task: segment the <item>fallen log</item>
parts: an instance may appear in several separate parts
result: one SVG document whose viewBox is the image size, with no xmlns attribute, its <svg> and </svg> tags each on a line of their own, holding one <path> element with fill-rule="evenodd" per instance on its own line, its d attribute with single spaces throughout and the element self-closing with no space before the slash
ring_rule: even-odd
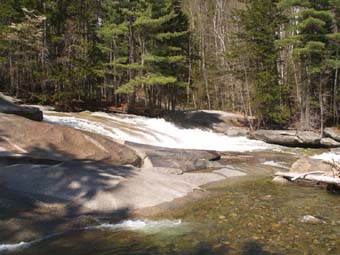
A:
<svg viewBox="0 0 340 255">
<path fill-rule="evenodd" d="M 312 181 L 320 182 L 329 184 L 333 184 L 340 185 L 340 178 L 332 177 L 324 175 L 317 175 L 314 173 L 321 173 L 319 172 L 306 173 L 302 174 L 300 173 L 284 172 L 278 172 L 274 175 L 279 176 L 280 176 L 288 179 L 292 181 L 294 181 L 298 179 L 302 179 Z"/>
</svg>

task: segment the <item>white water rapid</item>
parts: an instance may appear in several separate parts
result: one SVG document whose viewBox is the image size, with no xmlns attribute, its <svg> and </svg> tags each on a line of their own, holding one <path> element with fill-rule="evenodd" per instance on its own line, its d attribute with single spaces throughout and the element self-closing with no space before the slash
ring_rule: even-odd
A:
<svg viewBox="0 0 340 255">
<path fill-rule="evenodd" d="M 312 156 L 312 158 L 317 159 L 318 159 L 331 162 L 334 160 L 334 161 L 339 162 L 340 160 L 340 155 L 333 152 L 326 152 L 324 153 Z"/>
<path fill-rule="evenodd" d="M 162 147 L 184 149 L 210 150 L 219 151 L 236 151 L 240 152 L 262 150 L 274 149 L 279 147 L 259 141 L 249 139 L 245 137 L 229 137 L 223 134 L 216 133 L 209 131 L 198 129 L 183 129 L 163 119 L 148 118 L 139 116 L 131 115 L 108 114 L 99 112 L 95 113 L 86 113 L 77 114 L 67 114 L 59 115 L 48 113 L 44 114 L 44 121 L 51 123 L 64 125 L 87 131 L 98 133 L 112 138 L 117 140 Z"/>
<path fill-rule="evenodd" d="M 73 231 L 99 230 L 119 231 L 123 230 L 128 231 L 142 232 L 149 233 L 157 233 L 161 231 L 172 229 L 176 229 L 176 232 L 181 233 L 179 227 L 185 227 L 187 224 L 182 224 L 182 220 L 161 220 L 157 221 L 137 219 L 135 220 L 126 220 L 116 224 L 112 224 L 106 223 L 94 226 L 86 227 L 85 228 L 73 229 Z M 49 239 L 53 237 L 62 236 L 62 232 L 57 234 L 52 234 L 32 241 L 26 242 L 21 242 L 13 244 L 0 244 L 0 254 L 5 253 L 5 254 L 14 252 L 19 250 L 23 250 L 28 248 L 33 245 Z"/>
<path fill-rule="evenodd" d="M 13 244 L 0 244 L 0 253 L 5 252 L 12 252 L 19 249 L 23 249 L 26 248 L 32 244 L 32 242 L 19 242 L 21 243 Z"/>
<path fill-rule="evenodd" d="M 115 231 L 118 230 L 127 230 L 131 231 L 148 232 L 157 232 L 163 229 L 176 228 L 181 225 L 182 225 L 182 221 L 180 219 L 178 220 L 161 220 L 157 221 L 147 220 L 140 220 L 136 219 L 138 220 L 126 220 L 116 224 L 111 224 L 107 223 L 101 224 L 97 226 L 89 227 L 87 229 L 109 230 Z"/>
</svg>

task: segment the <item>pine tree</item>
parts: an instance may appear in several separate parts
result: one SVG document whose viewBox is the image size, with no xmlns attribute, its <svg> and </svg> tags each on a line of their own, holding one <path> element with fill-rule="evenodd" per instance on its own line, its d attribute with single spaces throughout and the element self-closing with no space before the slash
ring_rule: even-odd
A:
<svg viewBox="0 0 340 255">
<path fill-rule="evenodd" d="M 252 97 L 252 103 L 256 110 L 256 114 L 258 121 L 258 125 L 285 125 L 289 119 L 289 114 L 286 102 L 283 98 L 286 94 L 285 88 L 279 85 L 278 78 L 277 62 L 278 58 L 278 52 L 275 47 L 275 42 L 277 38 L 278 26 L 280 19 L 280 13 L 276 6 L 276 2 L 271 0 L 249 0 L 246 4 L 246 8 L 237 12 L 237 23 L 240 29 L 236 36 L 236 42 L 242 45 L 235 45 L 233 55 L 237 58 L 239 58 L 238 73 L 242 74 L 245 83 L 252 83 L 254 94 Z"/>
<path fill-rule="evenodd" d="M 292 53 L 300 67 L 298 90 L 299 88 L 301 96 L 300 109 L 300 116 L 301 128 L 306 129 L 315 128 L 317 123 L 323 130 L 324 118 L 324 88 L 329 77 L 328 68 L 329 49 L 329 41 L 327 36 L 331 31 L 333 23 L 333 17 L 329 9 L 328 0 L 321 3 L 317 1 L 308 1 L 296 2 L 282 1 L 281 6 L 286 9 L 289 8 L 294 8 L 299 11 L 287 18 L 294 20 L 287 29 L 297 31 L 293 35 L 285 37 L 277 43 L 283 47 L 293 47 Z M 318 116 L 317 119 L 312 119 L 311 115 Z"/>
</svg>

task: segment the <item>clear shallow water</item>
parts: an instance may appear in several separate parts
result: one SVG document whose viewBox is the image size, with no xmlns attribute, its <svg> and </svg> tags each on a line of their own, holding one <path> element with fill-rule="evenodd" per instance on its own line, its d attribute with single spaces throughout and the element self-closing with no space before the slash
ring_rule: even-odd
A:
<svg viewBox="0 0 340 255">
<path fill-rule="evenodd" d="M 236 151 L 241 152 L 274 149 L 278 150 L 279 146 L 270 145 L 261 141 L 251 140 L 244 137 L 229 137 L 225 135 L 199 129 L 182 129 L 163 119 L 148 118 L 139 116 L 131 115 L 108 114 L 104 113 L 89 113 L 84 113 L 58 116 L 48 113 L 44 115 L 44 121 L 56 124 L 64 125 L 88 131 L 97 133 L 119 140 L 137 143 L 170 148 L 207 150 L 222 151 Z"/>
<path fill-rule="evenodd" d="M 11 252 L 11 254 L 38 255 L 42 254 L 57 255 L 63 254 L 82 255 L 123 254 L 233 254 L 338 254 L 338 248 L 340 244 L 340 197 L 328 194 L 322 189 L 297 186 L 275 186 L 268 178 L 258 177 L 254 179 L 221 183 L 210 188 L 210 194 L 206 197 L 197 201 L 190 202 L 184 206 L 174 206 L 150 220 L 144 221 L 140 220 L 124 222 L 119 225 L 100 226 L 96 228 L 91 227 L 87 229 L 72 231 L 59 236 L 52 237 Z M 323 222 L 315 225 L 301 222 L 301 218 L 306 215 L 313 215 L 321 218 Z"/>
</svg>

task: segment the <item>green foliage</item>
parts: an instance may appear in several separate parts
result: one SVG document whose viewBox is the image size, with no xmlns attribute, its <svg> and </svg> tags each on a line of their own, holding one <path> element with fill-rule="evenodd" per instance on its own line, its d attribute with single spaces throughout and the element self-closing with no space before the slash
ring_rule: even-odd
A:
<svg viewBox="0 0 340 255">
<path fill-rule="evenodd" d="M 161 85 L 175 84 L 177 82 L 177 78 L 175 77 L 167 77 L 159 75 L 151 74 L 146 76 L 140 77 L 136 77 L 135 79 L 131 80 L 127 83 L 120 87 L 117 91 L 117 93 L 128 94 L 130 94 L 135 91 L 135 88 L 140 85 L 152 86 Z"/>
<path fill-rule="evenodd" d="M 298 45 L 300 42 L 298 38 L 291 38 L 289 41 L 285 40 L 277 41 L 276 33 L 280 15 L 280 13 L 276 6 L 275 1 L 269 0 L 252 0 L 247 2 L 246 9 L 237 12 L 238 18 L 238 25 L 242 28 L 241 32 L 236 35 L 244 45 L 241 53 L 239 44 L 236 46 L 234 55 L 247 59 L 239 61 L 244 65 L 242 68 L 247 70 L 250 75 L 243 72 L 245 76 L 244 78 L 248 83 L 250 78 L 255 88 L 255 93 L 252 102 L 256 111 L 257 118 L 262 125 L 285 125 L 289 119 L 289 113 L 286 103 L 279 99 L 284 96 L 284 90 L 279 86 L 277 69 L 276 68 L 278 56 L 278 48 L 293 42 Z M 240 73 L 243 73 L 241 68 Z"/>
<path fill-rule="evenodd" d="M 67 109 L 73 101 L 84 101 L 101 100 L 118 93 L 136 93 L 142 86 L 153 87 L 160 86 L 159 92 L 164 97 L 173 97 L 177 93 L 175 87 L 181 89 L 188 72 L 185 64 L 187 60 L 186 50 L 189 26 L 187 18 L 178 6 L 178 2 L 174 0 L 157 1 L 153 0 L 119 0 L 58 1 L 54 0 L 39 1 L 23 0 L 5 0 L 0 2 L 0 70 L 1 84 L 10 83 L 8 87 L 11 92 L 24 94 L 30 96 L 32 100 L 44 103 L 52 103 L 55 97 L 64 104 Z M 116 95 L 114 100 L 122 101 L 127 97 Z M 155 95 L 145 95 L 152 101 Z M 13 81 L 17 81 L 19 85 L 15 86 Z M 11 72 L 8 71 L 11 64 Z"/>
<path fill-rule="evenodd" d="M 154 62 L 158 63 L 163 62 L 171 64 L 181 61 L 185 59 L 185 56 L 180 55 L 178 56 L 157 56 L 149 54 L 145 54 L 147 55 L 143 55 L 144 60 L 148 62 Z"/>
</svg>

